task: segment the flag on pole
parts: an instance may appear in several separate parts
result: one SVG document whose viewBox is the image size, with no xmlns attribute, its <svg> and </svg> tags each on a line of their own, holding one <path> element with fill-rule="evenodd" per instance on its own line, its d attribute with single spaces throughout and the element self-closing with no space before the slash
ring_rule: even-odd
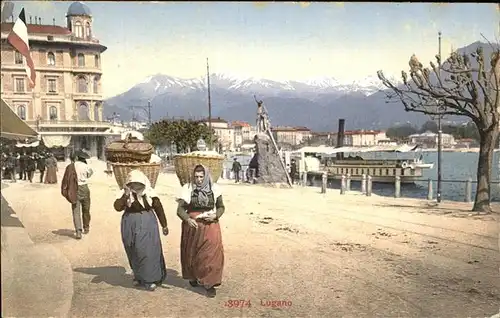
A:
<svg viewBox="0 0 500 318">
<path fill-rule="evenodd" d="M 18 18 L 15 23 L 7 39 L 10 44 L 22 55 L 25 63 L 27 73 L 31 89 L 35 86 L 36 73 L 32 57 L 31 58 L 28 36 L 24 7 L 20 13 Z"/>
</svg>

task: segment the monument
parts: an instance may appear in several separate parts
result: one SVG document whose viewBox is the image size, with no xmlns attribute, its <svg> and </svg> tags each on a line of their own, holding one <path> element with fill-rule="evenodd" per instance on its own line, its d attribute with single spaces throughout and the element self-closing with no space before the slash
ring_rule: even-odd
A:
<svg viewBox="0 0 500 318">
<path fill-rule="evenodd" d="M 257 106 L 257 118 L 256 122 L 257 132 L 254 138 L 254 142 L 256 147 L 256 152 L 252 161 L 257 162 L 257 170 L 256 183 L 260 184 L 285 185 L 289 187 L 292 187 L 291 179 L 282 158 L 279 153 L 278 148 L 274 139 L 272 132 L 268 113 L 264 105 L 262 100 L 258 101 L 254 95 Z"/>
</svg>

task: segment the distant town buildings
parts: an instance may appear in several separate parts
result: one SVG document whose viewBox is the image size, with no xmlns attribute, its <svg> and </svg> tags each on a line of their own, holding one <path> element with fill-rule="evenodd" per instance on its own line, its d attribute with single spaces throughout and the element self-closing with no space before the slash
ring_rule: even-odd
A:
<svg viewBox="0 0 500 318">
<path fill-rule="evenodd" d="M 222 146 L 222 150 L 231 150 L 235 149 L 235 145 L 234 128 L 230 125 L 228 121 L 224 120 L 219 117 L 217 118 L 211 118 L 211 125 L 218 139 L 219 144 Z M 206 125 L 210 125 L 208 119 L 206 119 L 203 121 Z"/>
<path fill-rule="evenodd" d="M 102 74 L 101 54 L 107 50 L 94 35 L 92 15 L 89 8 L 81 2 L 74 2 L 69 6 L 66 16 L 66 26 L 55 25 L 55 19 L 49 23 L 43 23 L 42 19 L 30 16 L 26 17 L 31 53 L 36 69 L 36 84 L 34 89 L 30 88 L 25 70 L 23 56 L 8 43 L 7 38 L 14 23 L 1 23 L 1 96 L 18 115 L 39 133 L 46 147 L 62 149 L 67 157 L 71 149 L 89 149 L 92 156 L 103 158 L 106 141 L 106 137 L 117 135 L 110 130 L 112 124 L 103 121 L 103 100 L 101 80 Z"/>
<path fill-rule="evenodd" d="M 237 121 L 229 122 L 219 117 L 211 120 L 213 130 L 218 138 L 218 142 L 222 146 L 222 150 L 228 150 L 230 151 L 241 150 L 244 145 L 251 144 L 257 131 L 256 127 L 244 121 Z M 305 127 L 272 127 L 272 131 L 276 142 L 288 144 L 292 146 L 296 146 L 306 142 L 310 139 L 312 135 L 311 130 Z M 204 119 L 202 122 L 208 125 L 208 119 Z"/>
<path fill-rule="evenodd" d="M 311 139 L 310 141 L 311 145 L 317 146 L 322 145 L 328 146 L 332 146 L 337 143 L 335 139 L 335 141 L 333 140 L 334 136 L 334 133 L 328 132 L 311 132 Z M 336 134 L 335 137 L 336 139 Z"/>
<path fill-rule="evenodd" d="M 235 147 L 239 147 L 244 144 L 248 141 L 252 141 L 257 131 L 255 126 L 251 126 L 249 123 L 241 121 L 233 121 L 231 124 L 234 130 L 234 145 Z"/>
<path fill-rule="evenodd" d="M 418 144 L 425 148 L 433 148 L 437 147 L 438 141 L 438 134 L 428 131 L 423 133 L 410 135 L 408 138 L 410 144 Z M 442 133 L 441 138 L 443 148 L 444 147 L 453 147 L 456 143 L 455 139 L 452 135 L 448 134 Z"/>
<path fill-rule="evenodd" d="M 465 138 L 463 139 L 456 139 L 455 149 L 456 148 L 468 148 L 479 147 L 479 143 L 475 140 L 470 138 Z"/>
<path fill-rule="evenodd" d="M 385 131 L 373 130 L 348 130 L 344 132 L 343 146 L 373 146 L 381 144 L 386 144 L 390 142 L 389 138 L 387 136 Z M 333 138 L 333 145 L 337 145 L 337 139 L 338 133 L 333 133 L 331 137 Z"/>
<path fill-rule="evenodd" d="M 337 133 L 325 132 L 313 132 L 306 127 L 278 126 L 271 128 L 276 142 L 283 149 L 293 148 L 300 145 L 309 144 L 327 145 L 336 146 L 337 142 Z M 256 127 L 242 121 L 233 121 L 232 123 L 220 118 L 214 118 L 212 121 L 212 126 L 218 138 L 223 150 L 241 150 L 243 145 L 251 143 L 256 133 Z M 344 142 L 344 146 L 372 146 L 385 143 L 386 144 L 391 142 L 384 131 L 364 130 L 345 131 Z M 208 125 L 208 120 L 202 121 Z"/>
<path fill-rule="evenodd" d="M 293 146 L 299 145 L 311 139 L 312 135 L 311 130 L 306 127 L 296 127 L 278 126 L 276 127 L 272 127 L 272 131 L 275 139 L 277 143 L 289 144 Z"/>
</svg>

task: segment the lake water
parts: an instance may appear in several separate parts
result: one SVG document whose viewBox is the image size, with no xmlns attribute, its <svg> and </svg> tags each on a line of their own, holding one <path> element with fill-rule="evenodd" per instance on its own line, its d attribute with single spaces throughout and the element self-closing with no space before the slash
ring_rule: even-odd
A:
<svg viewBox="0 0 500 318">
<path fill-rule="evenodd" d="M 466 180 L 470 178 L 475 182 L 476 176 L 478 153 L 442 152 L 442 200 L 463 201 L 465 196 L 465 182 L 445 182 L 448 180 Z M 422 198 L 427 198 L 427 181 L 418 182 L 413 185 L 401 185 L 401 197 Z M 422 152 L 424 162 L 435 163 L 433 168 L 424 170 L 423 180 L 432 179 L 437 180 L 437 152 Z M 373 193 L 378 195 L 389 196 L 394 196 L 394 186 L 390 184 L 373 184 Z M 492 181 L 500 181 L 500 153 L 495 151 L 493 163 Z M 500 183 L 492 184 L 492 190 L 491 192 L 493 201 L 500 201 Z M 396 158 L 410 158 L 415 156 L 415 154 L 401 154 L 387 153 L 382 156 L 387 159 Z M 248 165 L 251 158 L 248 156 L 238 156 L 240 163 L 244 166 Z M 351 182 L 351 189 L 354 191 L 359 191 L 361 186 L 359 182 Z M 476 189 L 476 184 L 472 183 L 472 199 L 474 198 Z M 333 182 L 330 187 L 334 189 L 340 188 L 338 182 Z M 224 163 L 226 168 L 230 168 L 233 160 L 228 160 Z M 434 194 L 433 197 L 436 197 L 437 184 L 434 180 L 433 185 Z M 381 154 L 373 154 L 373 157 L 380 157 Z M 362 155 L 367 158 L 369 156 Z"/>
</svg>

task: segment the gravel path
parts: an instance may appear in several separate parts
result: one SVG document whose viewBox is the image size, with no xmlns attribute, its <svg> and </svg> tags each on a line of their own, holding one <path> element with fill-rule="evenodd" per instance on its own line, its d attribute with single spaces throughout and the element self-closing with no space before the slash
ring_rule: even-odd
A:
<svg viewBox="0 0 500 318">
<path fill-rule="evenodd" d="M 74 241 L 70 208 L 59 193 L 59 185 L 44 185 L 19 182 L 1 191 L 25 226 L 34 242 L 52 244 L 68 258 L 73 269 L 74 293 L 70 315 L 77 317 L 121 317 L 144 316 L 179 317 L 484 317 L 498 313 L 500 301 L 498 221 L 496 215 L 472 216 L 467 212 L 469 205 L 445 203 L 438 208 L 430 206 L 424 201 L 363 196 L 352 194 L 341 196 L 332 191 L 322 196 L 316 188 L 279 189 L 222 182 L 227 212 L 221 221 L 226 259 L 223 283 L 216 299 L 206 299 L 200 290 L 192 289 L 180 276 L 179 250 L 180 238 L 180 222 L 175 215 L 174 197 L 179 187 L 175 176 L 168 174 L 160 177 L 158 190 L 167 213 L 170 235 L 162 238 L 169 274 L 167 284 L 153 293 L 133 288 L 127 261 L 121 243 L 119 225 L 121 215 L 111 208 L 117 190 L 113 179 L 98 174 L 92 184 L 91 233 L 79 241 Z"/>
</svg>

